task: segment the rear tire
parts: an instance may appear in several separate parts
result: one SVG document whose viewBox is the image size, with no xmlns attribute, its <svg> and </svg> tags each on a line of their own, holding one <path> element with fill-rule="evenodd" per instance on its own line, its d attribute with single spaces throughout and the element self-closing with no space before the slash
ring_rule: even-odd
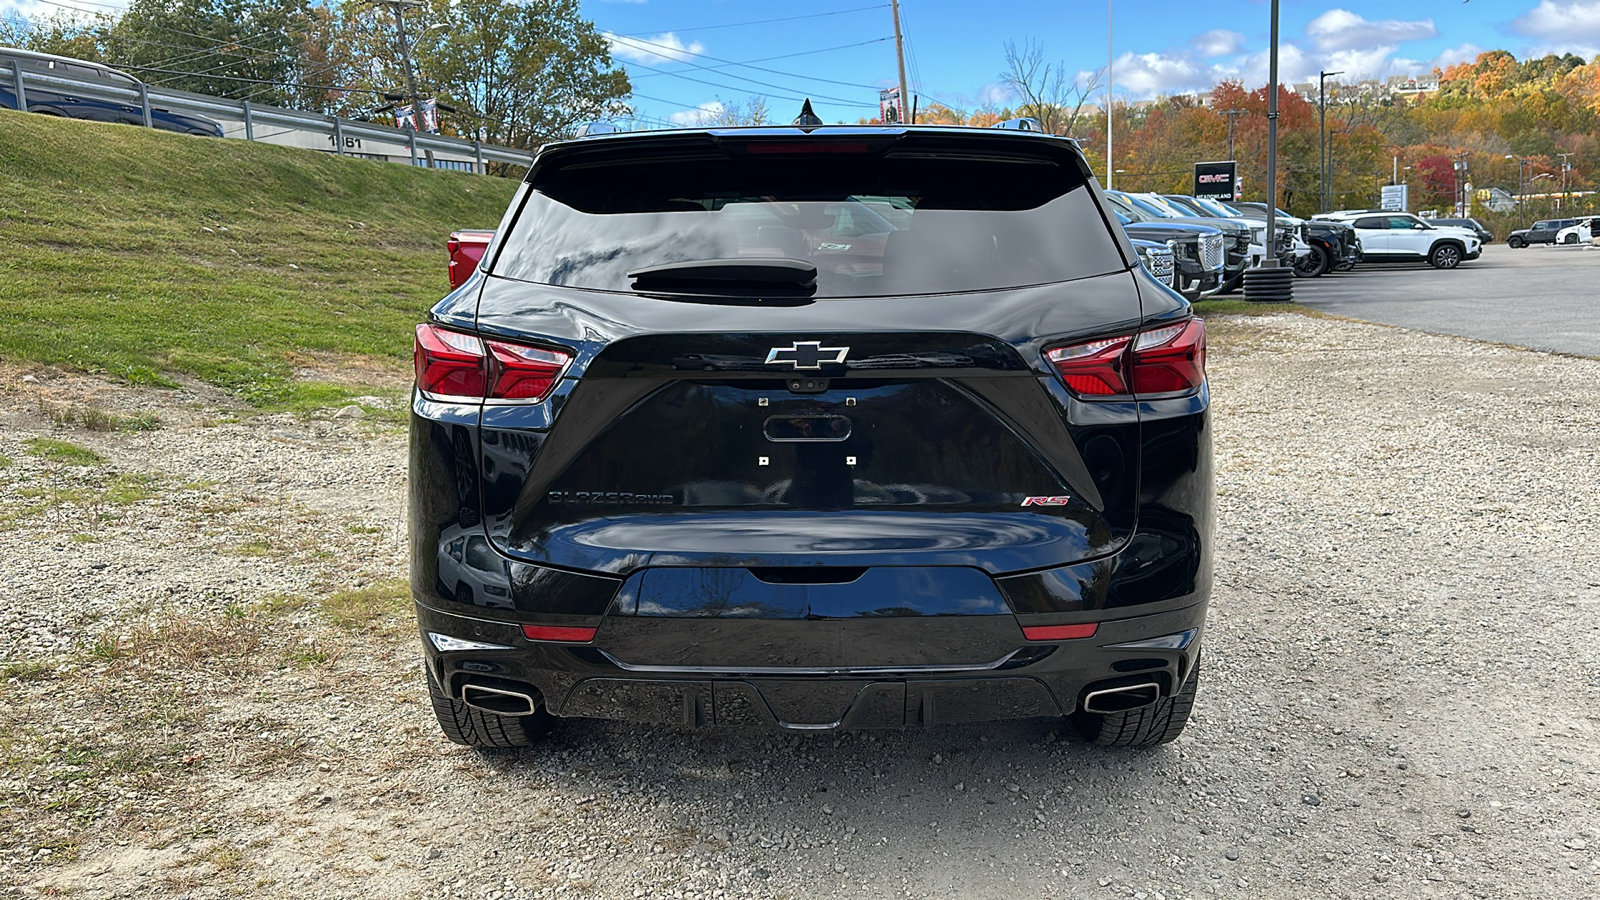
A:
<svg viewBox="0 0 1600 900">
<path fill-rule="evenodd" d="M 1297 258 L 1294 263 L 1294 272 L 1297 278 L 1314 278 L 1325 274 L 1331 267 L 1331 258 L 1328 252 L 1322 247 L 1313 245 L 1310 252 L 1306 256 Z"/>
<path fill-rule="evenodd" d="M 431 673 L 427 676 L 431 704 L 437 720 L 445 736 L 455 743 L 480 749 L 508 749 L 530 747 L 551 730 L 556 719 L 541 706 L 535 714 L 523 716 L 503 716 L 472 707 L 444 695 Z"/>
<path fill-rule="evenodd" d="M 1077 711 L 1069 718 L 1086 741 L 1102 746 L 1146 747 L 1169 743 L 1181 735 L 1189 719 L 1195 702 L 1200 672 L 1198 656 L 1189 677 L 1177 694 L 1165 698 L 1152 705 L 1121 713 L 1096 714 Z"/>
</svg>

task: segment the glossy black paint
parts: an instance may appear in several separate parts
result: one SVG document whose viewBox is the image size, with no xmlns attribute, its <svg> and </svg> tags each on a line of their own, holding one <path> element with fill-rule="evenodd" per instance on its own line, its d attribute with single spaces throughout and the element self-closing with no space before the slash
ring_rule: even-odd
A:
<svg viewBox="0 0 1600 900">
<path fill-rule="evenodd" d="M 1129 250 L 1130 270 L 1061 284 L 961 294 L 839 299 L 796 305 L 720 305 L 529 284 L 479 271 L 432 310 L 435 323 L 569 350 L 575 359 L 551 397 L 539 404 L 455 405 L 413 397 L 411 475 L 412 584 L 421 630 L 508 648 L 442 652 L 425 640 L 430 667 L 453 696 L 472 678 L 529 688 L 555 713 L 701 725 L 755 723 L 800 728 L 893 726 L 1069 713 L 1086 687 L 1140 669 L 1170 691 L 1186 677 L 1198 647 L 1117 649 L 1112 644 L 1202 629 L 1211 580 L 1211 458 L 1207 391 L 1178 399 L 1086 401 L 1072 395 L 1042 357 L 1046 348 L 1187 318 L 1189 304 L 1138 266 Z M 766 365 L 769 352 L 802 341 L 850 348 L 845 360 L 805 372 Z M 1030 645 L 1022 626 L 1098 621 L 1094 639 Z M 520 624 L 595 626 L 596 639 L 580 646 L 527 641 Z"/>
</svg>

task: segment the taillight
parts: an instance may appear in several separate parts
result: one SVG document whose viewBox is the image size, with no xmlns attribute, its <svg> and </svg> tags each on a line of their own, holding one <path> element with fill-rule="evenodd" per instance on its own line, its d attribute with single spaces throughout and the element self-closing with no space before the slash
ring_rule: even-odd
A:
<svg viewBox="0 0 1600 900">
<path fill-rule="evenodd" d="M 541 401 L 550 394 L 571 359 L 570 355 L 562 351 L 482 338 L 432 325 L 417 325 L 414 353 L 416 383 L 423 393 L 433 398 L 459 400 L 500 400 Z"/>
<path fill-rule="evenodd" d="M 1205 338 L 1203 320 L 1191 318 L 1182 322 L 1149 330 L 1136 335 L 1107 338 L 1047 350 L 1045 356 L 1073 393 L 1090 399 L 1179 393 L 1197 389 L 1204 380 Z"/>
<path fill-rule="evenodd" d="M 486 339 L 494 377 L 489 395 L 490 399 L 524 400 L 541 401 L 551 392 L 571 357 L 564 352 Z"/>
<path fill-rule="evenodd" d="M 1203 320 L 1192 318 L 1184 322 L 1139 333 L 1133 345 L 1132 385 L 1134 394 L 1141 396 L 1186 392 L 1197 388 L 1203 383 L 1206 344 Z"/>
<path fill-rule="evenodd" d="M 478 337 L 425 324 L 416 327 L 414 351 L 414 366 L 417 386 L 424 394 L 441 398 L 482 400 L 486 396 L 488 383 L 487 362 L 482 340 Z"/>
</svg>

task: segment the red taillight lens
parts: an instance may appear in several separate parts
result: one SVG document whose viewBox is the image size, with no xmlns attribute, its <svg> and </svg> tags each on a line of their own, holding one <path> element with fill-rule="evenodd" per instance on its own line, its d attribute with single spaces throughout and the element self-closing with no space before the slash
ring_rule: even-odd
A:
<svg viewBox="0 0 1600 900">
<path fill-rule="evenodd" d="M 1081 397 L 1100 398 L 1155 395 L 1183 392 L 1198 388 L 1204 379 L 1205 338 L 1203 322 L 1196 317 L 1183 322 L 1148 330 L 1137 335 L 1106 338 L 1045 351 L 1045 358 L 1058 372 L 1069 389 Z"/>
<path fill-rule="evenodd" d="M 548 349 L 519 345 L 488 339 L 486 345 L 492 358 L 494 375 L 489 395 L 491 399 L 526 400 L 541 401 L 551 392 L 571 358 L 567 353 Z"/>
<path fill-rule="evenodd" d="M 1024 627 L 1022 629 L 1025 639 L 1031 642 L 1041 642 L 1089 638 L 1094 636 L 1097 631 L 1097 623 L 1090 623 Z"/>
<path fill-rule="evenodd" d="M 1140 333 L 1133 346 L 1132 386 L 1134 394 L 1141 396 L 1185 392 L 1199 387 L 1203 383 L 1206 345 L 1203 320 L 1192 318 L 1184 322 Z"/>
<path fill-rule="evenodd" d="M 424 394 L 440 398 L 482 400 L 486 394 L 488 382 L 488 368 L 482 340 L 475 336 L 447 330 L 433 325 L 417 325 L 414 350 L 415 383 Z"/>
<path fill-rule="evenodd" d="M 416 381 L 419 389 L 431 397 L 456 400 L 512 400 L 541 401 L 550 394 L 571 359 L 570 355 L 562 351 L 490 340 L 432 325 L 417 325 L 414 355 Z"/>
<path fill-rule="evenodd" d="M 1127 349 L 1133 340 L 1129 336 L 1104 339 L 1048 350 L 1045 355 L 1061 376 L 1070 390 L 1082 396 L 1115 396 L 1129 394 L 1125 373 Z"/>
<path fill-rule="evenodd" d="M 583 643 L 592 641 L 597 631 L 597 627 L 551 626 L 541 625 L 522 625 L 522 631 L 529 640 L 540 641 Z"/>
</svg>

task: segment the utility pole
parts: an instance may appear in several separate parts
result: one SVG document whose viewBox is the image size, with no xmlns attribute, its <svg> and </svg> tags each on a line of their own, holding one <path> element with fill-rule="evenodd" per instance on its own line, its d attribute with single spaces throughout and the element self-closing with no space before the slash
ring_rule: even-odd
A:
<svg viewBox="0 0 1600 900">
<path fill-rule="evenodd" d="M 1232 162 L 1235 158 L 1234 127 L 1234 121 L 1237 116 L 1245 114 L 1248 111 L 1241 109 L 1228 109 L 1220 112 L 1228 117 L 1228 159 Z"/>
<path fill-rule="evenodd" d="M 388 5 L 393 13 L 397 30 L 399 47 L 412 109 L 411 124 L 413 132 L 421 131 L 422 110 L 420 92 L 418 88 L 410 53 L 409 41 L 405 28 L 403 14 L 404 10 L 424 6 L 419 0 L 370 0 L 376 5 Z M 426 150 L 427 165 L 432 168 L 433 160 L 432 150 Z"/>
<path fill-rule="evenodd" d="M 898 0 L 891 0 L 898 67 L 900 99 L 899 111 L 902 118 L 902 124 L 909 124 L 904 122 L 908 100 L 908 92 L 900 15 L 899 10 Z"/>
<path fill-rule="evenodd" d="M 1327 183 L 1329 179 L 1328 156 L 1328 138 L 1326 128 L 1326 93 L 1325 88 L 1326 80 L 1330 77 L 1343 74 L 1343 71 L 1320 71 L 1319 76 L 1319 156 L 1320 163 L 1319 174 L 1319 212 L 1328 213 L 1329 198 Z"/>
</svg>

